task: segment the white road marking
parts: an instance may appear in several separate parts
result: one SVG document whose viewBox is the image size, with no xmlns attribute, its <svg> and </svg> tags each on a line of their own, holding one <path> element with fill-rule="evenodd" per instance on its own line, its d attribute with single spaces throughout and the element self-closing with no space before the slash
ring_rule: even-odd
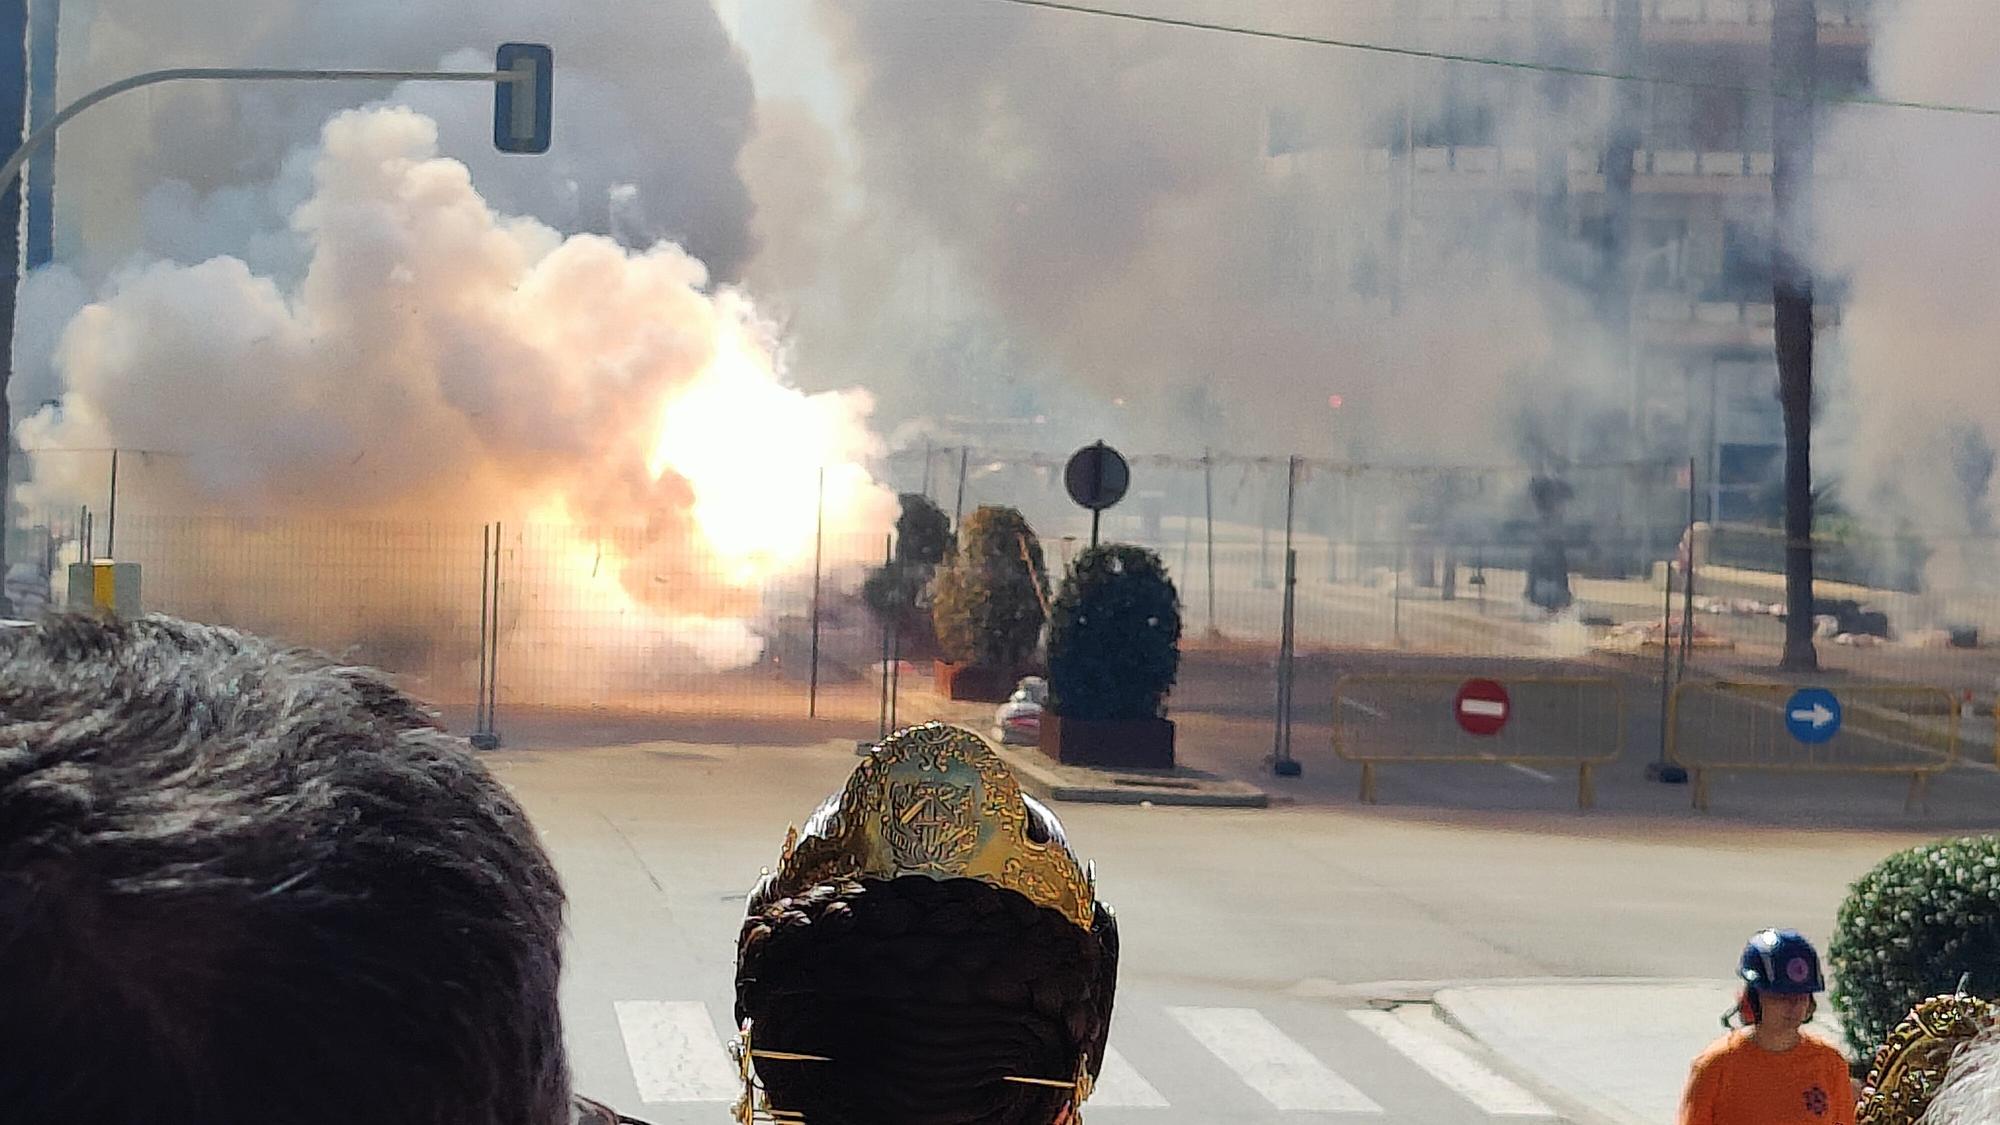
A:
<svg viewBox="0 0 2000 1125">
<path fill-rule="evenodd" d="M 1515 762 L 1500 762 L 1506 767 L 1544 782 L 1551 782 L 1555 780 L 1554 776 L 1543 771 Z M 1490 761 L 1496 760 L 1497 756 L 1491 753 L 1485 753 L 1480 756 Z"/>
<path fill-rule="evenodd" d="M 642 1101 L 649 1103 L 729 1102 L 741 1095 L 740 1081 L 705 1003 L 697 1002 L 617 1001 L 615 1007 L 629 1062 Z"/>
<path fill-rule="evenodd" d="M 1390 717 L 1387 712 L 1372 705 L 1349 698 L 1343 697 L 1340 703 L 1379 720 L 1385 720 Z"/>
<path fill-rule="evenodd" d="M 1086 1108 L 1101 1107 L 1131 1107 L 1164 1108 L 1170 1104 L 1115 1048 L 1108 1048 L 1093 1094 L 1086 1104 Z"/>
<path fill-rule="evenodd" d="M 1417 1030 L 1389 1011 L 1352 1010 L 1347 1013 L 1354 1022 L 1384 1041 L 1387 1045 L 1490 1116 L 1555 1117 L 1555 1112 L 1537 1097 L 1451 1045 L 1442 1037 Z"/>
<path fill-rule="evenodd" d="M 1279 1110 L 1380 1114 L 1382 1108 L 1327 1067 L 1257 1011 L 1244 1008 L 1169 1007 L 1169 1014 L 1242 1080 Z"/>
</svg>

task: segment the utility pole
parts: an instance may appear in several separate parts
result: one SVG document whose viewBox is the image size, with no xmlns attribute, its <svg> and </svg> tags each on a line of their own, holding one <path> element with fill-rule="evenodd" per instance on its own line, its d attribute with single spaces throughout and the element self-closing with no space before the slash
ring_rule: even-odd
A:
<svg viewBox="0 0 2000 1125">
<path fill-rule="evenodd" d="M 1415 165 L 1416 159 L 1415 104 L 1418 94 L 1417 59 L 1406 59 L 1401 62 L 1404 84 L 1399 203 L 1394 213 L 1394 228 L 1396 261 L 1390 294 L 1391 312 L 1400 315 L 1412 285 L 1412 237 L 1415 224 Z M 1416 22 L 1418 5 L 1406 2 L 1393 4 L 1395 41 L 1405 43 L 1418 41 Z M 1268 585 L 1268 573 L 1259 581 Z"/>
<path fill-rule="evenodd" d="M 1605 155 L 1606 226 L 1601 243 L 1599 309 L 1603 323 L 1610 327 L 1615 343 L 1630 352 L 1634 331 L 1631 302 L 1624 299 L 1631 287 L 1634 268 L 1632 258 L 1635 224 L 1634 185 L 1644 109 L 1644 87 L 1638 82 L 1617 83 L 1615 111 Z M 1614 0 L 1613 17 L 1614 68 L 1626 74 L 1639 72 L 1644 58 L 1642 0 Z M 1640 452 L 1635 391 L 1626 442 L 1634 453 Z"/>
<path fill-rule="evenodd" d="M 1569 141 L 1561 126 L 1567 112 L 1570 79 L 1552 71 L 1540 78 L 1540 94 L 1543 112 L 1537 140 L 1536 173 L 1537 252 L 1543 274 L 1557 277 L 1568 236 Z M 1535 0 L 1533 15 L 1538 57 L 1546 64 L 1562 64 L 1569 61 L 1557 0 Z"/>
<path fill-rule="evenodd" d="M 13 525 L 11 467 L 14 438 L 8 392 L 11 379 L 15 314 L 21 255 L 20 229 L 21 183 L 11 176 L 0 182 L 0 579 L 8 572 L 6 545 Z M 28 95 L 28 0 L 0 0 L 0 145 L 12 151 L 21 144 L 25 131 Z M 13 608 L 0 586 L 0 615 L 12 616 Z"/>
<path fill-rule="evenodd" d="M 46 125 L 57 112 L 58 45 L 60 30 L 61 0 L 29 0 L 28 129 L 30 133 Z M 52 139 L 40 155 L 28 164 L 25 203 L 26 215 L 25 270 L 31 272 L 51 263 L 54 257 L 54 187 L 56 144 Z"/>
</svg>

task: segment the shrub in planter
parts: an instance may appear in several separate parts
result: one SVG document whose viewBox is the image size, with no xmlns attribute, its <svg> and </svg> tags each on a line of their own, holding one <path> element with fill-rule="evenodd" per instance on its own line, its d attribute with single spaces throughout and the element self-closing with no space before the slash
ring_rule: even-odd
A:
<svg viewBox="0 0 2000 1125">
<path fill-rule="evenodd" d="M 1151 550 L 1131 545 L 1108 545 L 1087 550 L 1078 557 L 1052 607 L 1049 644 L 1050 721 L 1045 721 L 1044 749 L 1054 749 L 1059 760 L 1111 765 L 1171 766 L 1173 726 L 1165 720 L 1165 701 L 1177 677 L 1182 623 L 1178 594 L 1159 556 Z"/>
<path fill-rule="evenodd" d="M 979 508 L 963 522 L 958 547 L 935 577 L 932 615 L 945 659 L 1011 674 L 1032 658 L 1045 620 L 1043 601 L 1047 580 L 1041 547 L 1031 528 L 1016 509 L 992 506 Z"/>
<path fill-rule="evenodd" d="M 1967 992 L 1982 998 L 2000 997 L 2000 835 L 1939 841 L 1890 855 L 1854 885 L 1842 907 L 1829 955 L 1835 977 L 1832 997 L 1858 1058 L 1867 1058 L 1916 1003 L 1931 996 L 1953 992 L 1968 973 Z"/>
<path fill-rule="evenodd" d="M 1145 548 L 1127 545 L 1106 545 L 1084 551 L 1077 559 L 1051 609 L 1049 653 L 1051 707 L 1067 717 L 1092 720 L 1126 720 L 1164 717 L 1166 697 L 1177 678 L 1181 621 L 1178 594 L 1158 554 Z"/>
</svg>

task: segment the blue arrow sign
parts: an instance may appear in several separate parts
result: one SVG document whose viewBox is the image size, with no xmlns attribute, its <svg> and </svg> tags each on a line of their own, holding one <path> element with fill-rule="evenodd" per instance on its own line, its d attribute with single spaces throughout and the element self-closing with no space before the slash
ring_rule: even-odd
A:
<svg viewBox="0 0 2000 1125">
<path fill-rule="evenodd" d="M 1834 692 L 1821 688 L 1804 688 L 1795 693 L 1785 705 L 1785 720 L 1788 731 L 1797 741 L 1810 745 L 1825 744 L 1839 732 L 1842 721 L 1842 708 Z"/>
</svg>

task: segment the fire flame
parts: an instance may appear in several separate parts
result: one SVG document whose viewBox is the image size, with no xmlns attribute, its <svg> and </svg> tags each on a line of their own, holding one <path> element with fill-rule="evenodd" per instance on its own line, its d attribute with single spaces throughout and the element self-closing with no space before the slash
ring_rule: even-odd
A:
<svg viewBox="0 0 2000 1125">
<path fill-rule="evenodd" d="M 662 404 L 646 470 L 656 483 L 669 472 L 684 480 L 694 494 L 691 513 L 696 530 L 730 582 L 745 587 L 808 567 L 822 526 L 839 530 L 886 525 L 885 496 L 858 461 L 876 452 L 872 438 L 853 421 L 868 409 L 862 392 L 811 395 L 780 380 L 773 350 L 754 338 L 755 327 L 741 307 L 719 318 L 713 358 L 695 378 L 670 393 Z"/>
</svg>

